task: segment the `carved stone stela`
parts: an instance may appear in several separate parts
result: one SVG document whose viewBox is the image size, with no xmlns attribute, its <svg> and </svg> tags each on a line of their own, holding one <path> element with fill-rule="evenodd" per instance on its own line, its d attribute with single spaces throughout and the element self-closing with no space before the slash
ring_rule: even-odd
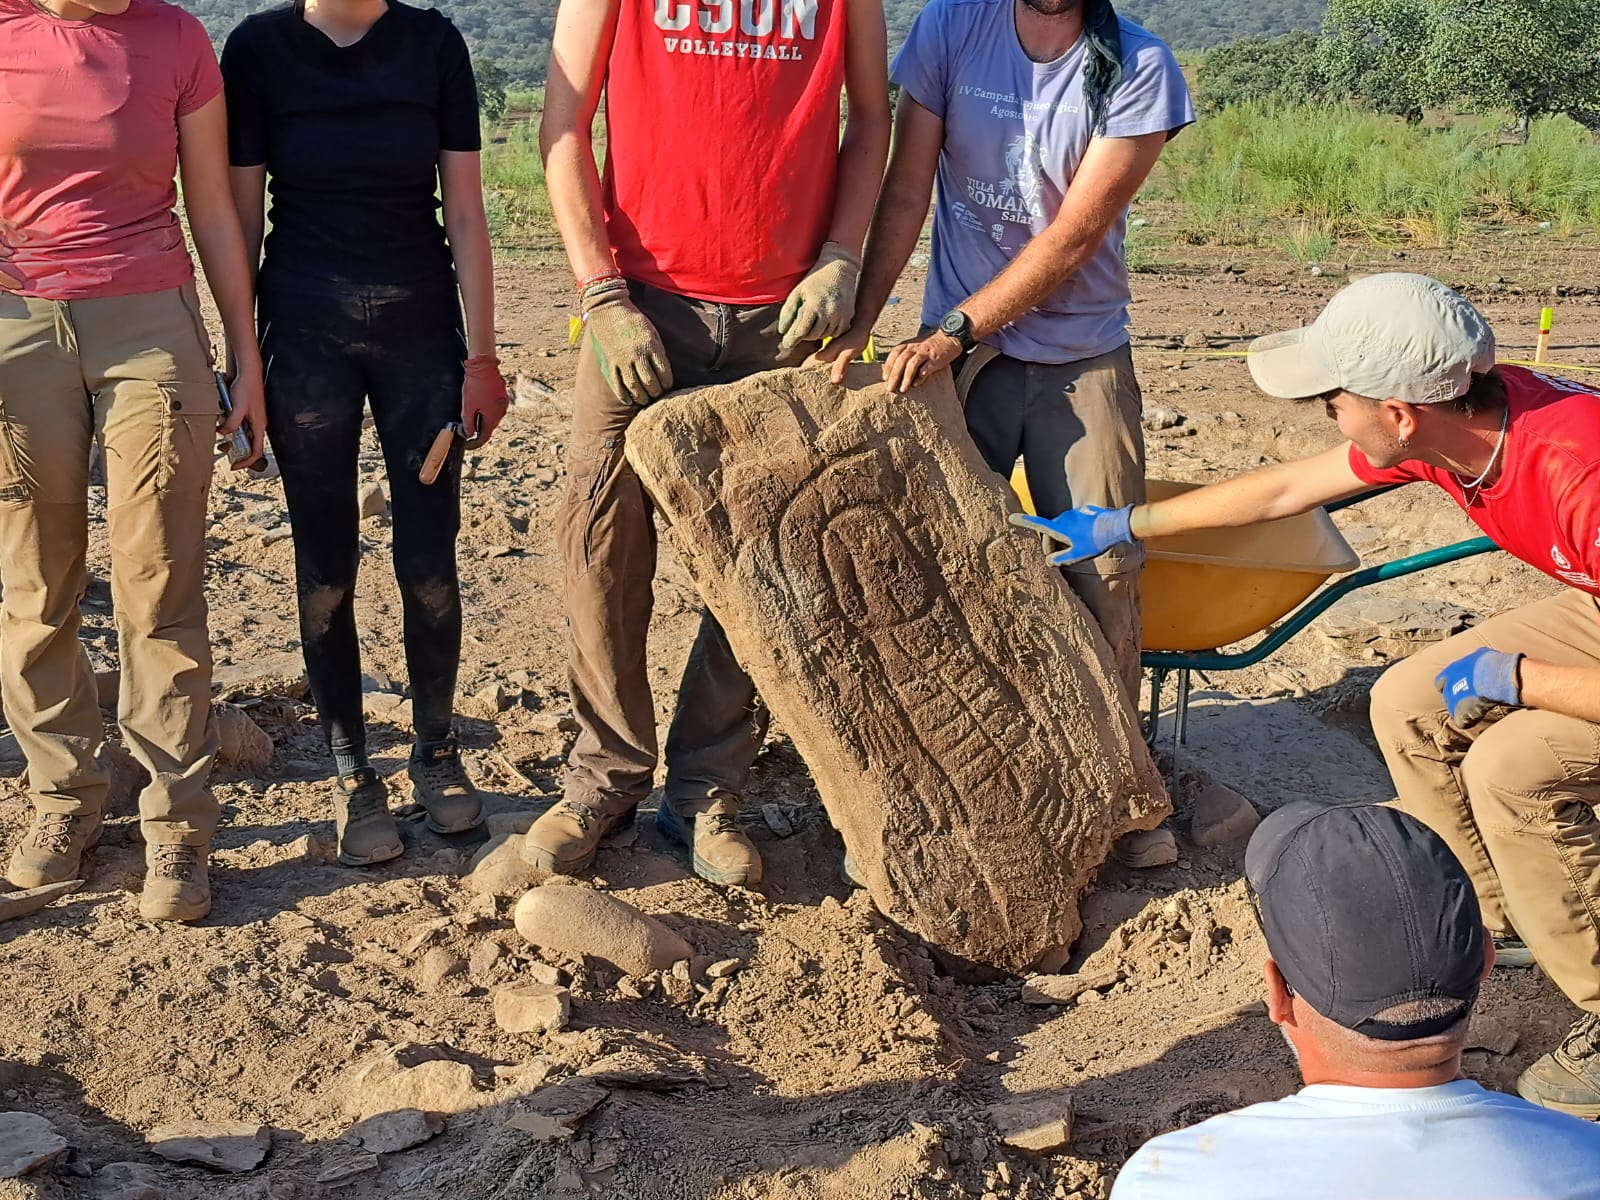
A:
<svg viewBox="0 0 1600 1200">
<path fill-rule="evenodd" d="M 982 462 L 968 437 L 948 372 L 900 398 L 882 389 L 876 367 L 855 367 L 843 388 L 815 369 L 780 370 L 671 396 L 642 413 L 628 433 L 626 454 L 668 522 L 669 535 L 767 705 L 805 758 L 831 818 L 882 913 L 957 959 L 1019 973 L 1042 963 L 1055 967 L 1079 932 L 1078 894 L 1123 831 L 1152 828 L 1171 810 L 1165 790 L 1118 690 L 1109 652 L 1085 609 L 1046 563 L 1038 542 L 1007 527 L 1010 493 Z"/>
</svg>

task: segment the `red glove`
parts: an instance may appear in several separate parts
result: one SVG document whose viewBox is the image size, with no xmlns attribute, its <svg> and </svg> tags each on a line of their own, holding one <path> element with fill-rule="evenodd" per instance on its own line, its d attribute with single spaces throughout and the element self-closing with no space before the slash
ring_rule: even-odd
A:
<svg viewBox="0 0 1600 1200">
<path fill-rule="evenodd" d="M 507 385 L 499 369 L 499 359 L 493 355 L 482 355 L 466 359 L 464 365 L 465 373 L 462 392 L 462 419 L 469 446 L 480 445 L 491 437 L 507 411 L 509 400 Z"/>
</svg>

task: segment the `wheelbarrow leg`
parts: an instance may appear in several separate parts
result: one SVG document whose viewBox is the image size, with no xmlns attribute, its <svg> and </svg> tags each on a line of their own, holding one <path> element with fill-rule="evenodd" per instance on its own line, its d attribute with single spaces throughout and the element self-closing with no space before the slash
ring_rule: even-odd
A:
<svg viewBox="0 0 1600 1200">
<path fill-rule="evenodd" d="M 1161 700 L 1168 668 L 1157 666 L 1150 668 L 1151 684 L 1148 718 L 1145 725 L 1144 733 L 1147 746 L 1153 751 L 1159 735 L 1160 727 Z"/>
<path fill-rule="evenodd" d="M 1192 671 L 1183 668 L 1178 674 L 1176 713 L 1176 729 L 1175 744 L 1187 745 L 1187 719 L 1190 696 Z"/>
</svg>

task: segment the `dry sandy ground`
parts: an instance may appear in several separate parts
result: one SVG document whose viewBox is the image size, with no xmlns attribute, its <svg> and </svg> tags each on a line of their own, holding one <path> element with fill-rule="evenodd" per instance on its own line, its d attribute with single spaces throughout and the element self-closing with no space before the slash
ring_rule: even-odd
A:
<svg viewBox="0 0 1600 1200">
<path fill-rule="evenodd" d="M 1359 718 L 1366 689 L 1425 601 L 1447 601 L 1477 618 L 1551 591 L 1551 581 L 1495 555 L 1386 586 L 1400 606 L 1384 643 L 1307 631 L 1262 668 L 1204 679 L 1178 798 L 1179 864 L 1143 874 L 1107 867 L 1092 898 L 1080 956 L 1125 978 L 1066 1007 L 1024 1007 L 1015 984 L 956 984 L 838 880 L 839 847 L 794 750 L 776 730 L 749 789 L 751 828 L 769 863 L 760 892 L 722 891 L 698 881 L 645 818 L 601 853 L 593 882 L 660 916 L 694 944 L 697 965 L 739 959 L 730 983 L 709 990 L 556 962 L 572 974 L 572 1021 L 563 1033 L 501 1033 L 492 1017 L 491 989 L 540 969 L 510 923 L 507 903 L 469 890 L 460 879 L 481 838 L 439 839 L 408 822 L 404 860 L 359 872 L 325 862 L 331 831 L 321 733 L 299 690 L 291 559 L 278 486 L 217 476 L 210 584 L 218 662 L 275 746 L 271 765 L 250 777 L 219 771 L 214 915 L 194 928 L 157 928 L 138 920 L 133 894 L 142 866 L 126 771 L 85 891 L 58 907 L 0 928 L 0 1108 L 45 1115 L 74 1147 L 54 1168 L 0 1187 L 0 1197 L 459 1197 L 465 1200 L 592 1196 L 647 1200 L 1105 1196 L 1118 1165 L 1145 1137 L 1294 1087 L 1291 1059 L 1255 1002 L 1263 947 L 1242 897 L 1239 847 L 1202 851 L 1182 836 L 1202 773 L 1236 786 L 1264 811 L 1295 794 L 1383 796 L 1384 782 Z M 551 542 L 575 353 L 566 346 L 567 276 L 557 258 L 529 256 L 502 270 L 506 366 L 551 386 L 477 454 L 461 548 L 468 623 L 460 728 L 493 813 L 532 814 L 553 802 L 565 744 L 559 567 Z M 1258 399 L 1240 363 L 1181 343 L 1201 333 L 1212 351 L 1312 314 L 1346 274 L 1199 250 L 1136 280 L 1135 346 L 1147 403 L 1183 412 L 1180 428 L 1150 435 L 1151 475 L 1201 481 L 1322 447 L 1334 434 L 1320 412 Z M 1368 256 L 1347 270 L 1426 268 L 1474 291 L 1511 349 L 1531 347 L 1541 296 L 1590 284 L 1600 256 L 1529 235 L 1482 252 Z M 1556 1039 L 1572 1012 L 1535 971 L 1497 973 L 1487 989 L 1468 1072 L 1500 1088 Z M 1466 536 L 1468 526 L 1441 498 L 1411 488 L 1338 518 L 1369 562 Z M 188 1120 L 256 1122 L 271 1129 L 266 1159 L 243 1176 L 167 1164 L 145 1149 L 153 1127 Z M 373 1157 L 343 1139 L 356 1116 L 391 1095 L 382 1073 L 422 1063 L 415 1100 L 446 1112 L 448 1130 L 417 1147 Z M 387 567 L 388 519 L 369 519 L 359 611 L 373 684 L 403 689 L 398 597 Z M 668 551 L 658 581 L 652 669 L 663 725 L 697 618 L 697 594 Z M 599 1063 L 605 1097 L 570 1137 L 549 1141 L 514 1125 L 531 1091 Z M 1020 1097 L 1058 1106 L 1065 1092 L 1077 1109 L 1071 1149 L 1036 1157 L 999 1142 L 989 1108 Z M 1600 366 L 1600 301 L 1572 293 L 1556 301 L 1562 358 Z M 102 543 L 84 610 L 96 665 L 115 665 Z M 379 767 L 400 774 L 408 742 L 403 705 L 374 696 Z M 26 818 L 20 764 L 0 767 L 0 836 L 8 846 Z M 921 278 L 908 276 L 880 331 L 891 341 L 914 326 Z M 778 838 L 757 810 L 780 804 L 796 832 Z"/>
</svg>

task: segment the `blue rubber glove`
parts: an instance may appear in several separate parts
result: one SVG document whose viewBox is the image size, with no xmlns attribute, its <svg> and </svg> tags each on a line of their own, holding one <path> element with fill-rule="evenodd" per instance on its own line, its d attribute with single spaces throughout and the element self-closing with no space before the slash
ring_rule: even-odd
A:
<svg viewBox="0 0 1600 1200">
<path fill-rule="evenodd" d="M 1037 532 L 1066 545 L 1068 549 L 1048 555 L 1050 565 L 1064 566 L 1093 559 L 1115 546 L 1136 541 L 1131 530 L 1132 504 L 1116 510 L 1087 505 L 1064 513 L 1052 519 L 1022 514 L 1012 514 L 1009 519 L 1012 525 Z"/>
<path fill-rule="evenodd" d="M 1435 686 L 1440 690 L 1448 709 L 1451 721 L 1464 729 L 1482 720 L 1492 707 L 1501 706 L 1521 707 L 1519 672 L 1522 655 L 1498 651 L 1482 646 L 1446 667 L 1435 679 Z"/>
</svg>

